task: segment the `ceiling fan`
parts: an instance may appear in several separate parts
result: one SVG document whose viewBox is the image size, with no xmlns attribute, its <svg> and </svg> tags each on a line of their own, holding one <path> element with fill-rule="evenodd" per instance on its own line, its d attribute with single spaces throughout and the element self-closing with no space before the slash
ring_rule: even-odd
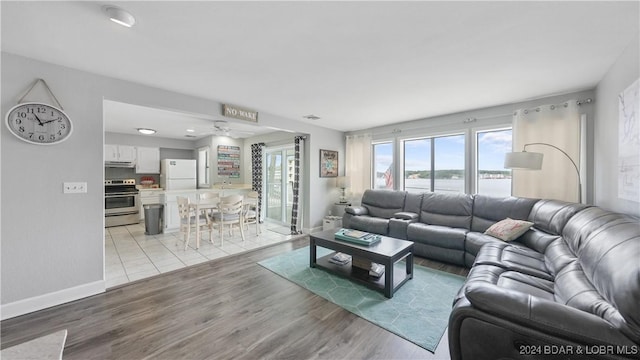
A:
<svg viewBox="0 0 640 360">
<path fill-rule="evenodd" d="M 228 122 L 224 120 L 215 120 L 213 123 L 214 131 L 213 129 L 213 134 L 219 136 L 226 136 L 234 138 L 245 137 L 255 134 L 252 132 L 233 129 L 230 127 Z"/>
</svg>

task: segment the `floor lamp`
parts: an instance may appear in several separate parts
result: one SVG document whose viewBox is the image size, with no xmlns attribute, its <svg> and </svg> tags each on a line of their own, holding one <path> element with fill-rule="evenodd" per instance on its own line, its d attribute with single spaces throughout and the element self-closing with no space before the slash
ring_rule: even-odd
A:
<svg viewBox="0 0 640 360">
<path fill-rule="evenodd" d="M 581 176 L 578 167 L 571 157 L 564 151 L 556 146 L 546 143 L 537 142 L 535 143 L 531 143 L 525 144 L 521 152 L 511 152 L 505 154 L 505 158 L 504 167 L 508 169 L 517 169 L 540 170 L 542 166 L 543 157 L 542 153 L 529 152 L 525 151 L 527 147 L 533 145 L 544 145 L 558 150 L 568 158 L 572 164 L 578 176 L 578 188 L 579 202 L 582 203 L 582 191 Z"/>
</svg>

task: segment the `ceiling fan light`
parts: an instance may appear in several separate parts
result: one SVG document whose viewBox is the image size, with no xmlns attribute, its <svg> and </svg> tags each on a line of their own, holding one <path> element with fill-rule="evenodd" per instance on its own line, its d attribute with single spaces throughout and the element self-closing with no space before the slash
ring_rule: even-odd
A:
<svg viewBox="0 0 640 360">
<path fill-rule="evenodd" d="M 118 24 L 129 28 L 133 26 L 136 21 L 133 15 L 126 11 L 120 8 L 112 6 L 106 6 L 104 9 L 108 15 L 110 20 Z"/>
<path fill-rule="evenodd" d="M 156 133 L 156 130 L 152 129 L 144 128 L 137 128 L 137 131 L 141 133 L 142 134 L 147 135 L 151 135 Z"/>
</svg>

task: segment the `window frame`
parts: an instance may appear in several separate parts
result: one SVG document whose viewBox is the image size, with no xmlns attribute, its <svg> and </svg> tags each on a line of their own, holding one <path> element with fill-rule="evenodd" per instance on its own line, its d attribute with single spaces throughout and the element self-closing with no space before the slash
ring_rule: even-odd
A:
<svg viewBox="0 0 640 360">
<path fill-rule="evenodd" d="M 488 132 L 497 131 L 511 130 L 513 135 L 513 128 L 512 124 L 507 124 L 499 125 L 493 124 L 495 125 L 491 125 L 476 127 L 470 129 L 472 145 L 472 159 L 471 164 L 473 173 L 471 186 L 472 194 L 478 194 L 478 163 L 479 159 L 478 146 L 478 133 L 484 133 Z M 510 190 L 510 195 L 512 195 L 512 186 Z"/>
<path fill-rule="evenodd" d="M 431 156 L 430 161 L 430 170 L 432 175 L 430 179 L 430 187 L 429 192 L 434 192 L 435 184 L 435 164 L 436 160 L 435 147 L 435 139 L 454 136 L 463 136 L 464 142 L 464 162 L 463 160 L 464 166 L 464 186 L 463 186 L 465 193 L 468 193 L 469 184 L 467 171 L 469 159 L 468 147 L 469 129 L 460 129 L 456 130 L 422 133 L 424 134 L 408 137 L 399 137 L 398 141 L 401 152 L 399 155 L 399 159 L 401 163 L 399 167 L 400 171 L 399 173 L 403 175 L 401 178 L 401 186 L 397 187 L 405 191 L 405 147 L 407 141 L 412 141 L 426 139 L 430 139 Z"/>
<path fill-rule="evenodd" d="M 392 138 L 383 138 L 371 142 L 371 163 L 370 186 L 371 189 L 376 189 L 375 185 L 376 179 L 376 153 L 375 149 L 376 145 L 391 144 L 392 171 L 392 176 L 394 181 L 393 188 L 394 190 L 398 189 L 397 176 L 397 171 L 398 165 L 396 161 L 397 148 L 396 139 Z"/>
</svg>

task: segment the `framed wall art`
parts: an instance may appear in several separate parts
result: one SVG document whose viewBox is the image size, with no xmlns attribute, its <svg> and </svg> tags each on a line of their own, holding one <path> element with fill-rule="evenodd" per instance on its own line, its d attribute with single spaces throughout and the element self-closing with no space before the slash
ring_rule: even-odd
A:
<svg viewBox="0 0 640 360">
<path fill-rule="evenodd" d="M 218 176 L 226 176 L 230 178 L 240 178 L 240 147 L 236 146 L 218 145 L 217 149 L 218 167 Z"/>
<path fill-rule="evenodd" d="M 338 151 L 326 150 L 320 149 L 320 177 L 338 177 Z"/>
</svg>

